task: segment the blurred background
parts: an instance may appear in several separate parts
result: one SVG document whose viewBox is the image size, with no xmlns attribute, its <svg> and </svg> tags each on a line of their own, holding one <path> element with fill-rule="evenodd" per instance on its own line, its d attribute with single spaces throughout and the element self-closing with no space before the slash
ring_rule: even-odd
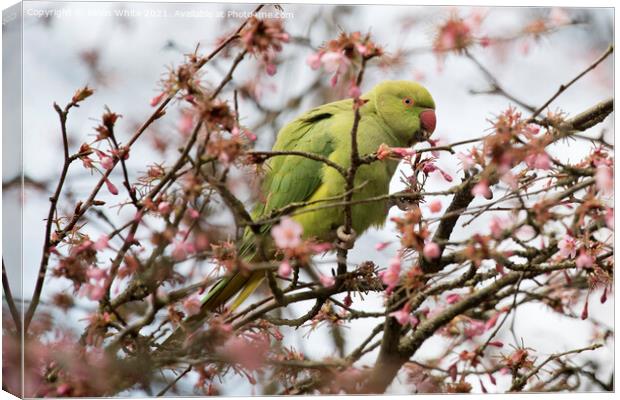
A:
<svg viewBox="0 0 620 400">
<path fill-rule="evenodd" d="M 244 63 L 236 73 L 231 86 L 240 89 L 240 122 L 258 136 L 257 148 L 269 149 L 279 128 L 299 113 L 317 105 L 346 96 L 346 86 L 330 87 L 330 76 L 310 68 L 306 61 L 323 43 L 336 37 L 340 31 L 370 33 L 375 43 L 383 45 L 388 57 L 370 64 L 362 86 L 363 92 L 384 79 L 407 79 L 421 81 L 435 97 L 438 123 L 434 138 L 446 143 L 479 137 L 490 128 L 488 120 L 516 102 L 488 92 L 492 83 L 481 67 L 463 54 L 435 51 L 439 26 L 454 15 L 462 17 L 481 41 L 470 49 L 471 55 L 515 98 L 536 107 L 601 55 L 613 40 L 613 9 L 564 9 L 508 7 L 479 8 L 457 7 L 284 5 L 284 26 L 292 39 L 278 56 L 277 74 L 269 77 L 256 59 Z M 70 113 L 68 126 L 72 149 L 91 139 L 105 106 L 123 115 L 115 130 L 120 141 L 125 142 L 153 110 L 148 102 L 161 91 L 160 79 L 199 45 L 198 53 L 206 53 L 243 21 L 228 11 L 251 11 L 255 5 L 218 4 L 70 2 L 29 2 L 24 4 L 23 73 L 23 156 L 25 181 L 23 227 L 24 300 L 31 296 L 40 257 L 48 198 L 62 165 L 62 143 L 53 103 L 66 104 L 78 88 L 88 84 L 96 94 Z M 526 346 L 535 348 L 539 357 L 589 344 L 596 333 L 591 323 L 564 317 L 539 304 L 527 304 L 516 314 L 515 330 Z M 172 160 L 184 139 L 179 127 L 178 107 L 148 130 L 132 150 L 128 165 L 132 181 L 150 165 Z M 336 334 L 329 328 L 285 330 L 285 341 L 316 359 L 339 353 L 338 335 L 344 338 L 344 351 L 354 349 L 378 320 L 356 320 Z M 609 59 L 557 99 L 550 108 L 573 114 L 613 95 L 613 57 Z M 386 265 L 398 246 L 376 252 L 375 243 L 395 240 L 393 225 L 389 222 L 381 229 L 374 229 L 362 236 L 351 253 L 352 263 L 370 259 L 379 265 Z M 70 214 L 77 200 L 87 196 L 97 178 L 77 165 L 69 171 L 68 194 L 60 209 Z M 96 309 L 96 304 L 79 297 L 76 308 L 67 314 L 49 308 L 54 323 L 80 331 L 84 316 Z M 574 162 L 584 157 L 595 144 L 582 140 L 558 143 L 549 150 L 551 155 Z M 604 329 L 613 327 L 613 300 L 602 305 L 591 301 L 590 316 Z M 7 246 L 7 234 L 11 239 L 18 219 L 3 217 L 4 259 L 13 264 L 20 258 L 19 246 Z M 223 57 L 204 68 L 203 81 L 217 85 L 232 61 Z M 600 351 L 582 356 L 600 365 L 601 376 L 607 379 L 613 368 L 613 351 Z M 21 199 L 14 180 L 20 171 L 3 168 L 4 197 L 9 201 Z M 250 394 L 252 390 L 242 378 L 233 375 L 220 387 L 225 395 Z M 420 360 L 440 354 L 446 338 L 436 337 L 428 341 L 417 355 Z M 438 164 L 451 176 L 460 177 L 458 159 L 444 152 Z M 58 292 L 73 292 L 70 283 L 57 279 L 48 281 L 43 300 Z M 488 229 L 488 219 L 482 218 L 454 234 L 457 239 Z M 613 123 L 611 118 L 588 134 L 613 143 Z M 364 300 L 363 310 L 380 311 L 383 298 L 370 293 Z M 107 210 L 112 221 L 125 221 L 132 216 L 130 210 L 111 208 Z M 426 186 L 439 191 L 451 186 L 437 174 Z M 298 316 L 310 305 L 299 303 L 287 308 L 285 317 Z M 390 393 L 411 393 L 404 380 L 394 381 Z M 94 222 L 85 228 L 96 238 L 103 227 Z M 334 264 L 330 254 L 318 266 L 328 271 Z M 101 198 L 110 205 L 121 200 L 102 192 Z M 367 354 L 360 363 L 373 364 L 376 352 Z M 192 394 L 191 381 L 180 387 L 182 394 Z M 252 171 L 238 170 L 234 176 L 244 180 Z M 403 187 L 396 175 L 391 185 L 394 192 Z M 122 190 L 120 170 L 111 179 Z M 232 102 L 232 90 L 227 90 L 221 97 Z M 225 228 L 228 215 L 216 222 Z M 599 390 L 585 384 L 581 390 Z M 124 395 L 144 395 L 138 390 Z M 486 383 L 489 392 L 497 387 Z M 391 216 L 402 212 L 393 208 Z"/>
</svg>

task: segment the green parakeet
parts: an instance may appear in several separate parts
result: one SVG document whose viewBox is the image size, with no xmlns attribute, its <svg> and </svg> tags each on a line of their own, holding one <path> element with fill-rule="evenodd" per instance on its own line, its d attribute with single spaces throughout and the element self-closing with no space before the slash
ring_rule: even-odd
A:
<svg viewBox="0 0 620 400">
<path fill-rule="evenodd" d="M 435 128 L 436 121 L 434 100 L 426 89 L 418 83 L 407 81 L 384 81 L 360 97 L 367 102 L 360 107 L 360 119 L 357 133 L 359 154 L 363 156 L 373 153 L 384 143 L 391 147 L 409 147 L 428 138 Z M 257 219 L 294 202 L 314 201 L 343 195 L 346 185 L 345 180 L 338 171 L 324 163 L 296 155 L 271 157 L 266 163 L 266 174 L 262 187 L 265 200 L 254 209 L 253 217 Z M 299 151 L 320 155 L 345 168 L 350 167 L 351 151 L 351 133 L 354 120 L 353 98 L 319 106 L 297 118 L 282 128 L 273 147 L 273 151 Z M 388 193 L 390 181 L 398 165 L 398 160 L 387 159 L 359 167 L 355 179 L 355 187 L 361 188 L 353 193 L 353 201 L 384 195 Z M 204 299 L 203 310 L 210 311 L 227 301 L 236 294 L 241 292 L 232 306 L 234 308 L 247 298 L 263 279 L 264 273 L 259 271 L 251 274 L 237 273 L 218 282 Z M 292 218 L 303 227 L 303 238 L 329 241 L 336 239 L 337 228 L 343 225 L 344 217 L 343 207 L 332 207 L 298 214 Z M 352 205 L 353 228 L 358 235 L 370 227 L 383 225 L 387 214 L 387 202 L 372 202 Z"/>
</svg>

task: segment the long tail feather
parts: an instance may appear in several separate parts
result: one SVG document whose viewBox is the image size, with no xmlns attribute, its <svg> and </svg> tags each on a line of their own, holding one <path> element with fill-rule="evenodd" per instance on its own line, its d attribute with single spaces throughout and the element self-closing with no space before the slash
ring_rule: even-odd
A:
<svg viewBox="0 0 620 400">
<path fill-rule="evenodd" d="M 260 285 L 263 281 L 265 277 L 264 273 L 260 271 L 255 271 L 251 276 L 245 285 L 243 289 L 238 295 L 234 302 L 231 304 L 230 309 L 234 310 L 240 306 Z"/>
</svg>

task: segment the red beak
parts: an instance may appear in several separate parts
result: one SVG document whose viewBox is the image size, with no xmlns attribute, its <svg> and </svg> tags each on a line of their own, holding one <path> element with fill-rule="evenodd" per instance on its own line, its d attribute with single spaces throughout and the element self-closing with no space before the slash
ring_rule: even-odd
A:
<svg viewBox="0 0 620 400">
<path fill-rule="evenodd" d="M 434 111 L 434 110 L 429 109 L 422 112 L 421 111 L 420 117 L 422 128 L 428 132 L 429 133 L 433 133 L 436 127 L 436 115 Z"/>
</svg>

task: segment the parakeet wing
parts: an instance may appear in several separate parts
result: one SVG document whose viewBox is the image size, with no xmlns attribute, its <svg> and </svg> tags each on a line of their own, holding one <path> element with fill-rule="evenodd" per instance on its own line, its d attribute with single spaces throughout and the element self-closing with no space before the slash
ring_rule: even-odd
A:
<svg viewBox="0 0 620 400">
<path fill-rule="evenodd" d="M 323 163 L 307 158 L 294 155 L 273 157 L 267 165 L 268 170 L 263 185 L 263 192 L 266 197 L 265 204 L 257 207 L 256 213 L 260 216 L 289 204 L 309 199 L 321 184 Z M 273 148 L 274 151 L 301 151 L 328 157 L 334 149 L 333 137 L 329 127 L 333 121 L 333 116 L 337 113 L 352 109 L 352 100 L 344 100 L 317 107 L 298 118 L 283 128 L 280 132 Z"/>
<path fill-rule="evenodd" d="M 266 163 L 267 172 L 262 187 L 266 202 L 257 205 L 253 212 L 253 218 L 257 219 L 273 211 L 295 202 L 306 201 L 321 186 L 323 163 L 296 155 L 275 156 Z M 330 130 L 334 115 L 343 111 L 352 110 L 352 100 L 344 100 L 321 106 L 311 110 L 282 128 L 273 147 L 273 151 L 299 151 L 317 154 L 327 158 L 334 149 L 333 137 Z M 238 296 L 231 306 L 233 310 L 239 305 L 253 292 L 265 276 L 259 272 L 247 276 L 237 273 L 218 282 L 205 298 L 203 305 L 210 309 L 224 302 L 241 290 Z M 248 228 L 239 246 L 239 256 L 252 259 L 254 236 Z M 270 229 L 270 225 L 264 225 L 261 230 L 265 233 Z"/>
</svg>

